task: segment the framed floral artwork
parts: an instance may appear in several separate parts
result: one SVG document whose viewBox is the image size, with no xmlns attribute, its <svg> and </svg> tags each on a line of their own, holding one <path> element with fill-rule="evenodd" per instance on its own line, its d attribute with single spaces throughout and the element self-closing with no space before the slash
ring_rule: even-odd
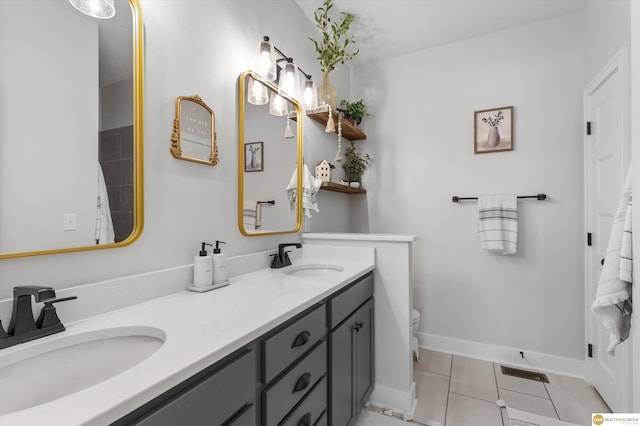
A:
<svg viewBox="0 0 640 426">
<path fill-rule="evenodd" d="M 245 143 L 245 172 L 256 172 L 264 170 L 264 146 L 263 142 L 252 142 L 250 143 Z"/>
<path fill-rule="evenodd" d="M 477 154 L 513 150 L 513 106 L 505 107 L 474 111 L 474 153 Z"/>
</svg>

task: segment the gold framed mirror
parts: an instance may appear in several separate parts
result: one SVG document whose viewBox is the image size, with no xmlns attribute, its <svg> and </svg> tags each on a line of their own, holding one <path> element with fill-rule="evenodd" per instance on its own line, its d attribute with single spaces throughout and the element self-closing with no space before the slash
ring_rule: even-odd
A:
<svg viewBox="0 0 640 426">
<path fill-rule="evenodd" d="M 174 121 L 173 133 L 171 139 L 172 143 L 170 151 L 175 158 L 214 166 L 219 162 L 217 140 L 215 129 L 215 115 L 213 111 L 197 94 L 193 96 L 184 96 L 176 98 L 176 117 Z"/>
<path fill-rule="evenodd" d="M 96 19 L 80 13 L 67 1 L 27 2 L 20 0 L 1 0 L 0 5 L 0 71 L 2 91 L 0 104 L 0 259 L 120 247 L 133 243 L 141 234 L 143 227 L 143 24 L 139 0 L 115 0 L 116 15 L 111 19 Z"/>
<path fill-rule="evenodd" d="M 296 100 L 278 91 L 277 86 L 251 71 L 246 71 L 240 74 L 238 84 L 238 226 L 241 233 L 246 236 L 257 236 L 299 232 L 302 225 L 302 207 L 301 198 L 303 158 L 303 122 L 302 109 Z M 281 115 L 276 116 L 269 113 L 273 108 L 273 101 L 256 105 L 255 96 L 259 91 L 263 103 L 265 98 L 280 101 Z M 252 96 L 252 102 L 248 102 L 248 96 Z"/>
</svg>

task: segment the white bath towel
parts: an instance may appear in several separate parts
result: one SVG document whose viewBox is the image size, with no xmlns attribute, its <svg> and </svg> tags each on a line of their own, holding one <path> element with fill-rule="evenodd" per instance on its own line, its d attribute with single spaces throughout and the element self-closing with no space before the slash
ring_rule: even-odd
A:
<svg viewBox="0 0 640 426">
<path fill-rule="evenodd" d="M 322 179 L 315 178 L 310 172 L 306 164 L 304 164 L 303 171 L 303 185 L 302 198 L 303 210 L 306 217 L 311 217 L 311 210 L 319 212 L 317 201 L 317 194 L 323 182 Z M 297 168 L 292 175 L 288 185 L 286 189 L 291 211 L 295 211 L 297 192 Z"/>
<path fill-rule="evenodd" d="M 631 297 L 632 273 L 632 234 L 631 219 L 632 199 L 631 168 L 629 168 L 613 223 L 603 267 L 597 287 L 595 299 L 592 306 L 592 311 L 601 323 L 610 333 L 610 343 L 606 351 L 612 356 L 615 352 L 615 347 L 629 337 L 632 311 Z"/>
<path fill-rule="evenodd" d="M 500 254 L 515 254 L 517 249 L 518 224 L 517 195 L 482 195 L 478 197 L 478 225 L 481 249 Z"/>
<path fill-rule="evenodd" d="M 256 230 L 260 228 L 262 224 L 261 221 L 261 204 L 254 200 L 243 200 L 243 222 L 246 230 Z"/>
<path fill-rule="evenodd" d="M 102 169 L 100 164 L 98 164 L 97 189 L 97 210 L 95 234 L 95 240 L 97 245 L 113 243 L 115 242 L 115 235 L 109 203 L 107 189 Z"/>
</svg>

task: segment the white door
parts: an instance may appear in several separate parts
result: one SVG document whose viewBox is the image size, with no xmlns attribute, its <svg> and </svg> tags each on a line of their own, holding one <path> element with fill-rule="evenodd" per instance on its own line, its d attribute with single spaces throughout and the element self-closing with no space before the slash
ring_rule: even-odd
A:
<svg viewBox="0 0 640 426">
<path fill-rule="evenodd" d="M 586 232 L 591 233 L 591 246 L 586 249 L 586 293 L 587 343 L 592 345 L 592 357 L 587 359 L 587 377 L 614 412 L 626 412 L 630 411 L 630 374 L 630 342 L 624 342 L 616 348 L 615 357 L 605 352 L 609 344 L 609 334 L 590 311 L 595 295 L 601 269 L 601 260 L 604 259 L 614 216 L 630 159 L 628 123 L 628 78 L 625 51 L 621 51 L 587 87 L 584 92 L 585 112 L 586 121 L 590 124 L 591 134 L 585 137 L 585 188 Z"/>
</svg>

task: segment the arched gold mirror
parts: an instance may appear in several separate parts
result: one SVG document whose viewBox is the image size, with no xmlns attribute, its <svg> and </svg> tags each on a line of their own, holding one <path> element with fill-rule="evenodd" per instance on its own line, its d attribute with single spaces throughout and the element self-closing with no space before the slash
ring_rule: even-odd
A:
<svg viewBox="0 0 640 426">
<path fill-rule="evenodd" d="M 115 0 L 116 16 L 110 19 L 96 19 L 80 13 L 67 1 L 43 1 L 1 0 L 0 5 L 0 163 L 0 259 L 118 247 L 130 244 L 141 235 L 143 223 L 143 25 L 139 0 Z"/>
<path fill-rule="evenodd" d="M 298 232 L 302 224 L 302 211 L 301 198 L 303 151 L 302 111 L 298 102 L 284 94 L 278 94 L 278 88 L 252 71 L 246 71 L 240 75 L 238 85 L 238 183 L 238 224 L 240 232 L 247 236 L 256 236 Z M 248 96 L 252 97 L 252 102 L 248 101 Z M 256 100 L 257 95 L 262 100 Z"/>
<path fill-rule="evenodd" d="M 214 166 L 219 162 L 215 126 L 215 116 L 213 111 L 198 95 L 178 97 L 176 101 L 176 117 L 174 121 L 174 129 L 171 139 L 172 143 L 170 151 L 175 158 Z"/>
</svg>

